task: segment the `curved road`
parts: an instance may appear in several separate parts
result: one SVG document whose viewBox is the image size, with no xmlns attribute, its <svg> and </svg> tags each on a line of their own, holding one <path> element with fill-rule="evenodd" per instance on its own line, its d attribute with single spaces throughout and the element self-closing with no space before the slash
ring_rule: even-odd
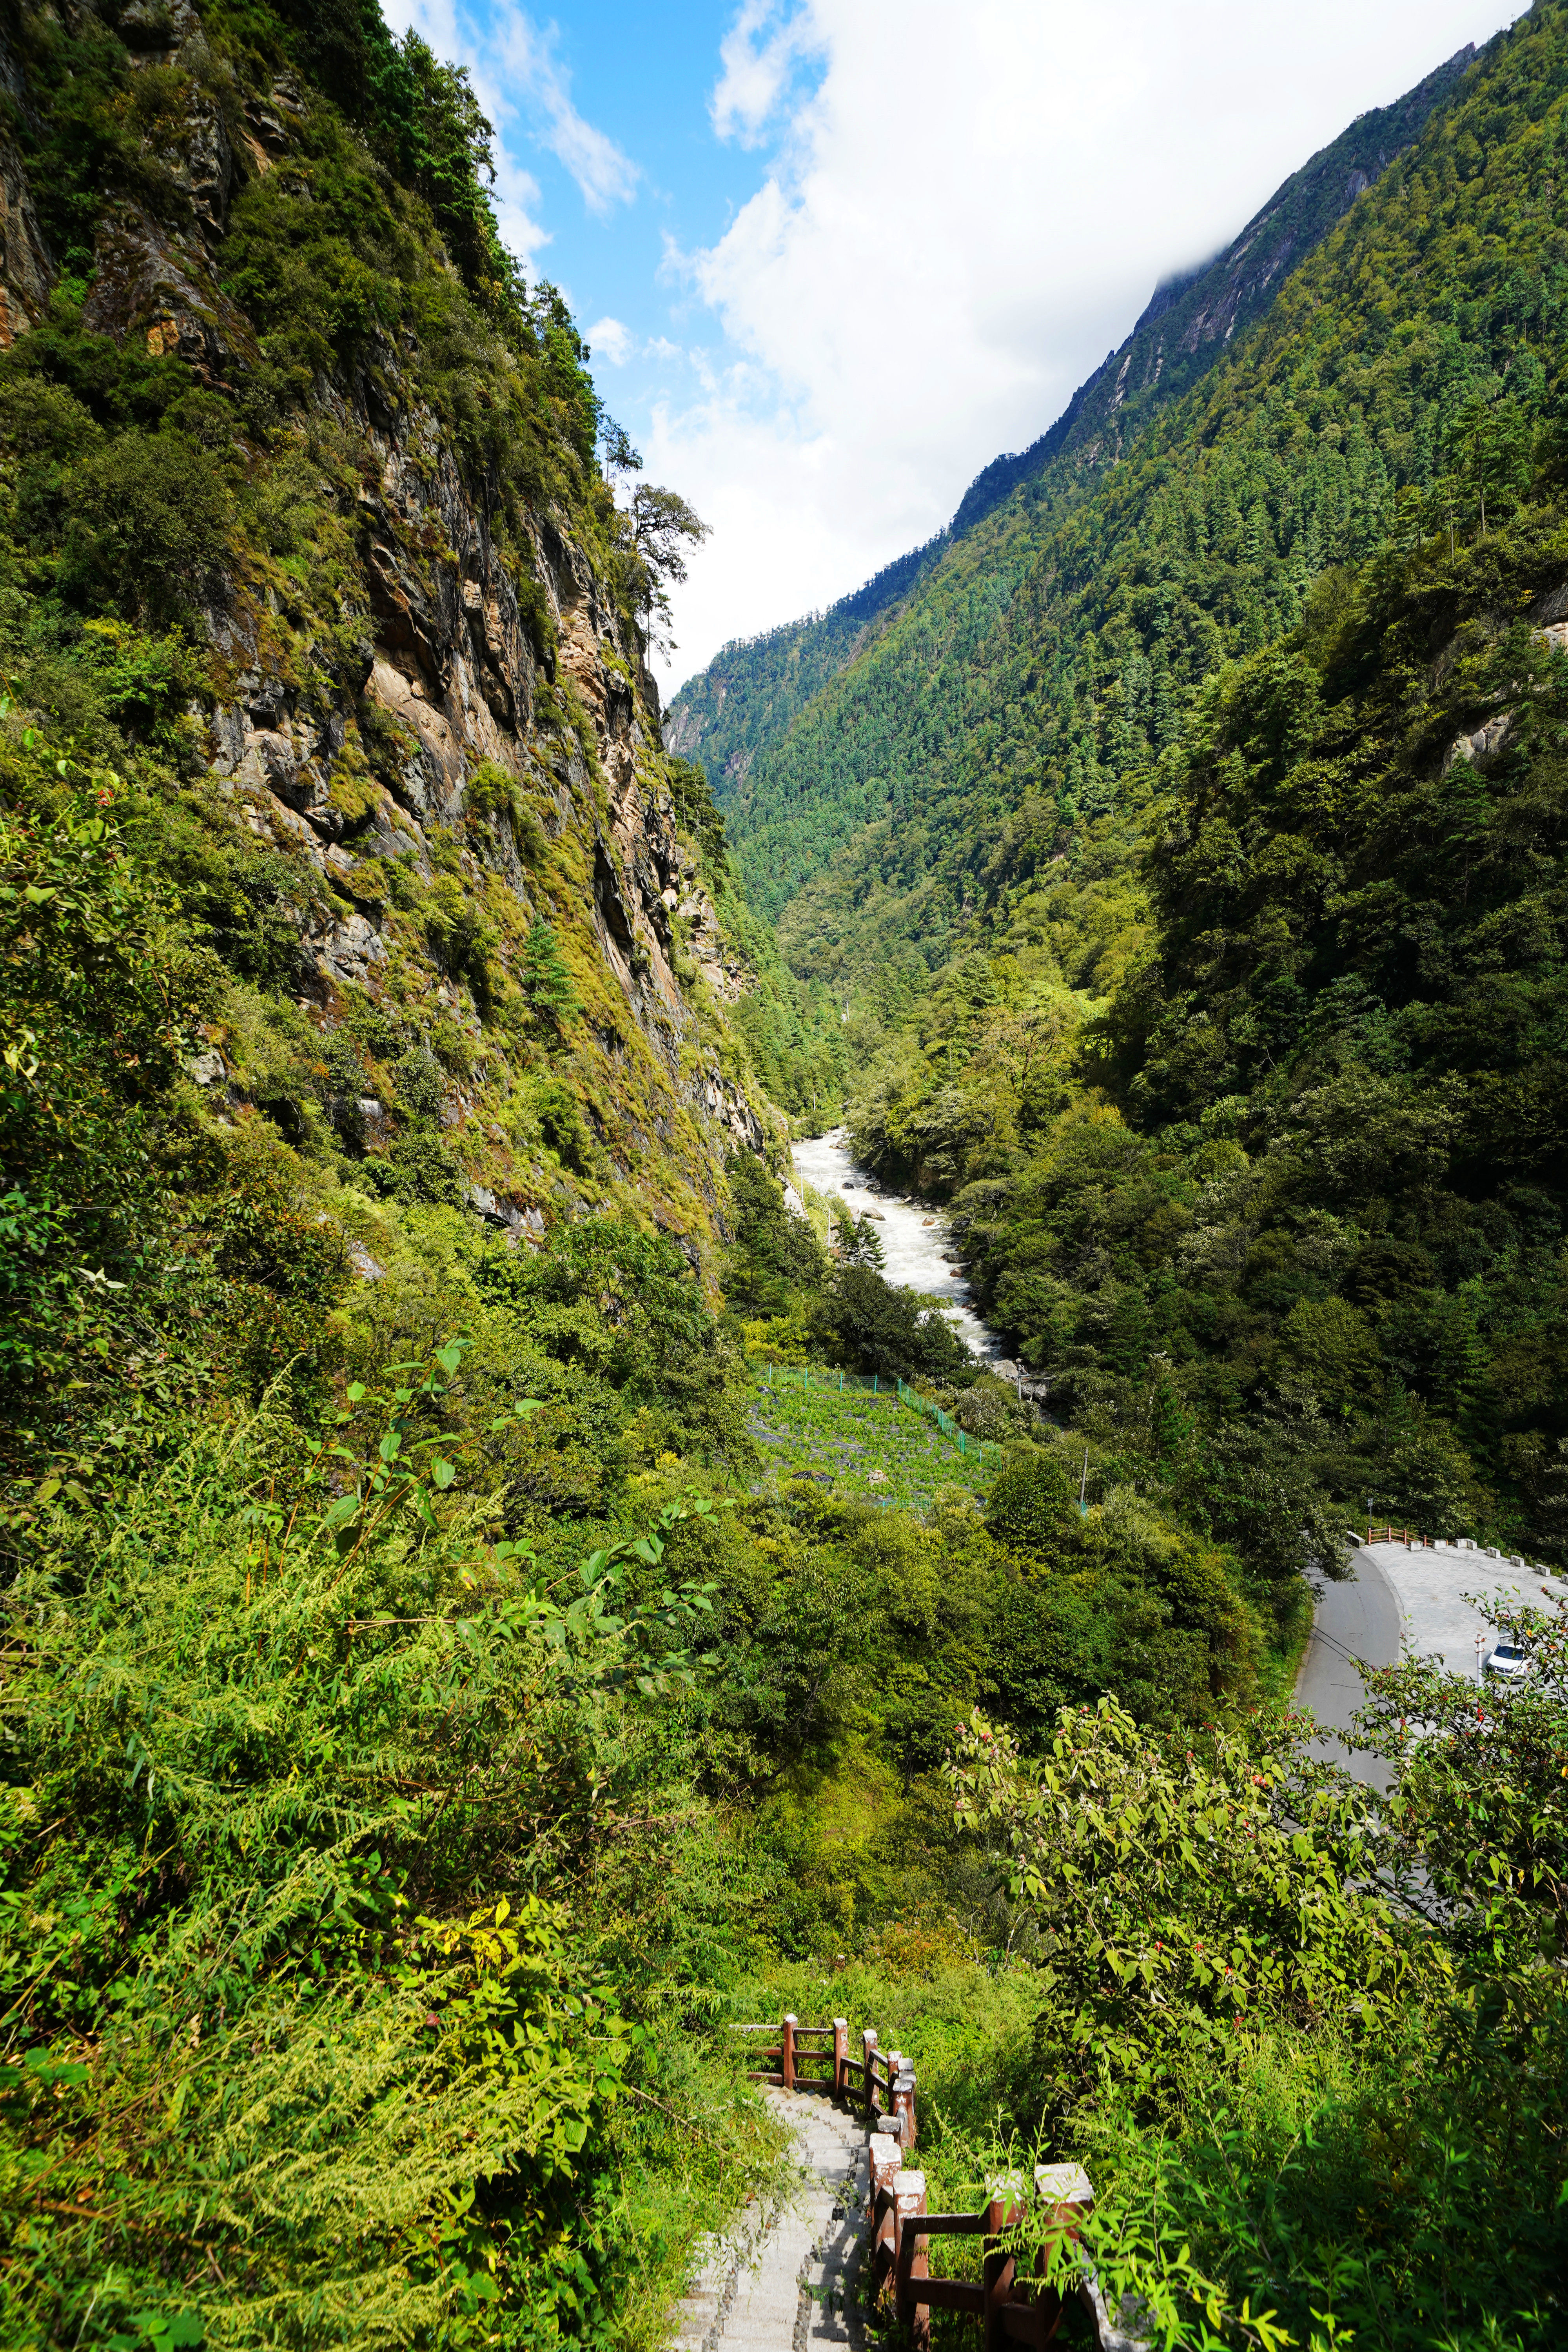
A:
<svg viewBox="0 0 1568 2352">
<path fill-rule="evenodd" d="M 1397 1663 L 1403 1654 L 1446 1664 L 1450 1672 L 1474 1677 L 1479 1668 L 1479 1650 L 1496 1637 L 1485 1606 L 1500 1602 L 1560 1605 L 1568 1598 L 1568 1586 L 1546 1570 L 1463 1538 L 1423 1545 L 1396 1542 L 1356 1547 L 1351 1554 L 1351 1579 L 1343 1583 L 1324 1582 L 1317 1602 L 1314 1625 L 1297 1683 L 1297 1701 L 1311 1708 L 1327 1736 L 1313 1742 L 1315 1753 L 1345 1764 L 1355 1776 L 1379 1790 L 1389 1786 L 1389 1768 L 1364 1750 L 1352 1750 L 1332 1733 L 1344 1731 L 1363 1700 L 1362 1679 L 1352 1660 L 1360 1657 L 1374 1667 Z"/>
<path fill-rule="evenodd" d="M 1374 1667 L 1396 1664 L 1400 1658 L 1403 1624 L 1399 1598 L 1373 1556 L 1362 1547 L 1352 1555 L 1352 1579 L 1343 1582 L 1324 1581 L 1316 1606 L 1314 1623 L 1295 1687 L 1297 1702 L 1310 1708 L 1326 1732 L 1346 1729 L 1363 1699 L 1363 1679 L 1352 1660 L 1360 1657 Z M 1346 1766 L 1356 1778 L 1383 1792 L 1390 1785 L 1390 1767 L 1381 1759 L 1331 1736 L 1313 1740 L 1313 1753 Z"/>
</svg>

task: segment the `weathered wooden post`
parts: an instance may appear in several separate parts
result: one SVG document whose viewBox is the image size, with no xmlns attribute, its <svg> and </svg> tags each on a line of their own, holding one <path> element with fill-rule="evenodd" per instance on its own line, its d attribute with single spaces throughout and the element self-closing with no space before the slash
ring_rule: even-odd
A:
<svg viewBox="0 0 1568 2352">
<path fill-rule="evenodd" d="M 1047 2253 L 1054 2241 L 1064 2235 L 1076 2238 L 1093 2205 L 1093 2191 L 1087 2173 L 1077 2164 L 1062 2163 L 1036 2167 L 1034 2183 L 1042 2204 L 1047 2232 L 1046 2243 Z"/>
<path fill-rule="evenodd" d="M 783 2087 L 788 2092 L 795 2088 L 795 2032 L 797 2020 L 794 2013 L 785 2014 L 783 2023 L 781 2062 Z"/>
<path fill-rule="evenodd" d="M 878 2038 L 875 2029 L 863 2029 L 863 2098 L 868 2118 L 874 2118 L 877 2113 L 874 2063 L 877 2051 Z"/>
<path fill-rule="evenodd" d="M 833 2021 L 834 2089 L 836 2096 L 847 2093 L 848 2085 L 847 2021 L 843 2018 L 835 2018 Z"/>
<path fill-rule="evenodd" d="M 894 2216 L 894 2274 L 893 2295 L 894 2315 L 901 2326 L 913 2326 L 918 2312 L 910 2290 L 914 2278 L 929 2275 L 929 2262 L 924 2236 L 907 2225 L 927 2211 L 927 2194 L 923 2172 L 901 2171 L 896 2179 Z"/>
<path fill-rule="evenodd" d="M 882 2127 L 890 2131 L 901 2139 L 901 2124 L 894 2107 L 894 2086 L 904 2067 L 904 2054 L 895 2050 L 887 2053 L 887 2107 L 881 2111 Z"/>
<path fill-rule="evenodd" d="M 1028 2190 L 1026 2176 L 1020 2171 L 1008 2171 L 988 2179 L 985 2231 L 986 2236 L 994 2236 L 1023 2219 L 1026 2209 Z"/>
<path fill-rule="evenodd" d="M 1016 2271 L 1015 2259 L 998 2248 L 984 2254 L 983 2271 L 984 2312 L 983 2318 L 983 2339 L 985 2352 L 999 2352 L 1005 2339 L 1000 2306 L 1006 2301 Z"/>
<path fill-rule="evenodd" d="M 868 2155 L 868 2213 L 874 2247 L 879 2255 L 884 2249 L 890 2258 L 892 2236 L 891 2200 L 895 2183 L 901 2167 L 901 2150 L 890 2136 L 874 2133 L 869 2137 Z"/>
<path fill-rule="evenodd" d="M 1064 2239 L 1080 2244 L 1082 2225 L 1093 2207 L 1093 2191 L 1087 2173 L 1078 2164 L 1061 2163 L 1037 2167 L 1034 2175 L 1035 2187 L 1042 2205 L 1045 2229 L 1037 2262 L 1037 2274 L 1045 2278 Z M 1080 2255 L 1079 2294 L 1089 2312 L 1098 2341 L 1106 2340 L 1101 2324 L 1104 2308 L 1092 2268 L 1084 2263 Z M 1061 2290 L 1058 2288 L 1058 2308 Z"/>
<path fill-rule="evenodd" d="M 898 2121 L 901 2144 L 907 2148 L 912 2148 L 916 2143 L 917 2134 L 914 2101 L 917 2080 L 914 2072 L 900 2063 L 900 2072 L 890 2082 L 890 2099 L 891 2110 Z"/>
</svg>

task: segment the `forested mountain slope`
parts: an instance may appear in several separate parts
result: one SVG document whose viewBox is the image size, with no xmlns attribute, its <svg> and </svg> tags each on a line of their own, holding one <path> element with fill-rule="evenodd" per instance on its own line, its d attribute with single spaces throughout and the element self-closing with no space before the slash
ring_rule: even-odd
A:
<svg viewBox="0 0 1568 2352">
<path fill-rule="evenodd" d="M 699 759 L 707 772 L 743 783 L 754 759 L 781 739 L 800 709 L 863 646 L 877 617 L 908 594 L 941 558 L 948 535 L 944 532 L 895 562 L 827 610 L 725 646 L 704 671 L 682 686 L 671 702 L 665 726 L 666 747 L 675 754 Z"/>
<path fill-rule="evenodd" d="M 970 486 L 952 520 L 954 536 L 970 528 L 1060 454 L 1087 466 L 1110 464 L 1156 408 L 1173 401 L 1212 365 L 1223 348 L 1267 310 L 1290 271 L 1307 257 L 1354 202 L 1418 136 L 1431 116 L 1447 102 L 1476 51 L 1468 44 L 1392 106 L 1369 110 L 1287 180 L 1223 251 L 1205 265 L 1161 285 L 1130 335 L 1077 392 L 1061 417 L 1029 449 L 997 458 Z"/>
<path fill-rule="evenodd" d="M 1145 766 L 1077 701 L 1080 808 L 1037 751 L 1026 822 L 885 890 L 889 931 L 970 901 L 962 954 L 878 962 L 850 890 L 825 903 L 861 1010 L 847 1025 L 735 889 L 701 771 L 660 749 L 642 634 L 659 591 L 658 546 L 597 477 L 586 356 L 563 304 L 511 268 L 484 187 L 488 131 L 465 80 L 367 0 L 105 0 L 7 13 L 0 355 L 0 2341 L 32 2352 L 657 2352 L 710 2232 L 790 2190 L 732 2022 L 833 2010 L 898 2035 L 921 2069 L 921 2155 L 939 2204 L 970 2207 L 1021 2146 L 1089 2163 L 1096 2262 L 1171 2340 L 1539 2352 L 1562 2341 L 1563 1640 L 1530 1629 L 1541 1673 L 1495 1710 L 1472 1681 L 1401 1671 L 1377 1695 L 1399 1802 L 1343 1783 L 1279 1705 L 1348 1481 L 1554 1539 L 1562 1356 L 1557 1146 L 1565 574 L 1552 350 L 1562 16 L 1495 61 L 1476 144 L 1431 179 L 1431 251 L 1469 307 L 1406 333 L 1392 284 L 1382 377 L 1356 358 L 1342 380 L 1379 399 L 1445 333 L 1510 370 L 1429 496 L 1456 524 L 1307 582 L 1295 640 L 1221 669 Z M 1050 1378 L 1068 1427 L 981 1370 L 921 1298 L 879 1274 L 875 1221 L 787 1212 L 755 1071 L 804 1104 L 856 1056 L 855 1118 L 867 1148 L 955 1204 L 994 1310 Z M 1300 438 L 1286 423 L 1289 353 L 1259 413 L 1255 577 L 1232 565 L 1268 635 L 1271 532 L 1333 434 L 1352 304 L 1330 275 L 1303 307 Z M 1184 442 L 1141 465 L 1128 543 L 1176 550 L 1168 665 L 1237 625 L 1215 567 L 1240 531 Z M 759 1367 L 882 1374 L 835 1467 L 760 1420 Z M 989 1442 L 898 1508 L 889 1471 L 914 1431 L 893 1372 Z M 1107 523 L 1107 657 L 1131 663 L 1142 579 Z M 1102 542 L 1064 534 L 1056 575 L 1082 620 Z M 1058 611 L 1021 556 L 1011 621 Z M 1132 823 L 1160 845 L 1148 879 L 1130 870 Z"/>
<path fill-rule="evenodd" d="M 650 1616 L 608 1605 L 633 1540 L 657 1563 L 659 1523 L 684 1448 L 745 1452 L 734 1360 L 715 1318 L 731 1150 L 771 1148 L 779 1126 L 727 1016 L 745 973 L 721 830 L 700 777 L 666 760 L 643 650 L 658 563 L 598 478 L 589 357 L 559 296 L 524 282 L 500 245 L 486 192 L 489 131 L 464 77 L 363 5 L 87 2 L 0 19 L 0 1591 L 4 1597 L 0 2337 L 13 2346 L 467 2342 L 495 2304 L 535 2342 L 644 2259 L 678 2262 L 703 2215 L 632 2146 L 603 2151 L 631 2047 L 616 1919 L 669 1964 L 635 1832 L 608 1855 L 594 1824 L 608 1787 L 663 1783 L 625 1674 Z M 720 2094 L 712 2178 L 766 2171 L 766 2135 Z M 623 2227 L 595 2201 L 628 2159 L 655 2202 Z"/>
<path fill-rule="evenodd" d="M 962 538 L 918 594 L 798 719 L 786 740 L 726 800 L 739 854 L 774 908 L 793 898 L 791 934 L 810 938 L 818 895 L 798 896 L 853 833 L 857 894 L 879 879 L 911 909 L 890 918 L 938 956 L 947 951 L 986 844 L 1045 787 L 1064 837 L 1111 810 L 1121 787 L 1173 739 L 1182 695 L 1216 663 L 1291 625 L 1317 569 L 1370 552 L 1394 527 L 1396 492 L 1442 498 L 1464 468 L 1465 404 L 1500 391 L 1501 421 L 1535 415 L 1541 396 L 1528 337 L 1544 332 L 1552 304 L 1550 207 L 1515 218 L 1514 156 L 1495 156 L 1494 73 L 1470 68 L 1474 79 L 1293 278 L 1259 324 L 1124 453 L 1108 478 L 1089 480 L 1063 459 Z M 1487 241 L 1502 238 L 1511 261 L 1500 272 Z"/>
<path fill-rule="evenodd" d="M 1071 461 L 1057 471 L 1067 485 L 1079 484 L 1086 469 L 1110 463 L 1156 408 L 1168 404 L 1210 367 L 1229 341 L 1268 307 L 1289 274 L 1445 102 L 1475 52 L 1468 46 L 1392 106 L 1363 116 L 1283 184 L 1226 248 L 1210 263 L 1159 289 L 1130 336 L 1079 388 L 1060 418 L 1026 451 L 993 460 L 964 492 L 950 530 L 895 562 L 826 611 L 727 646 L 673 698 L 665 730 L 669 750 L 700 760 L 726 801 L 741 844 L 749 839 L 753 797 L 746 791 L 753 763 L 773 752 L 809 698 L 868 645 L 876 622 L 918 592 L 951 542 L 969 530 L 1024 484 L 1038 479 L 1059 457 Z M 758 887 L 771 887 L 761 860 L 748 869 Z M 759 780 L 755 807 L 769 807 L 769 787 Z"/>
<path fill-rule="evenodd" d="M 1565 562 L 1559 478 L 1568 236 L 1560 159 L 1568 95 L 1568 20 L 1547 4 L 1489 47 L 1453 99 L 1198 384 L 1150 425 L 1089 493 L 1056 506 L 1041 482 L 980 523 L 752 775 L 734 820 L 778 875 L 785 952 L 849 1009 L 851 1128 L 874 1165 L 958 1200 L 994 1316 L 1076 1414 L 1155 1421 L 1259 1451 L 1254 1471 L 1428 1520 L 1444 1513 L 1554 1548 L 1568 1403 L 1554 1265 L 1564 1222 L 1550 1107 L 1564 1083 L 1556 1025 L 1554 638 Z"/>
</svg>

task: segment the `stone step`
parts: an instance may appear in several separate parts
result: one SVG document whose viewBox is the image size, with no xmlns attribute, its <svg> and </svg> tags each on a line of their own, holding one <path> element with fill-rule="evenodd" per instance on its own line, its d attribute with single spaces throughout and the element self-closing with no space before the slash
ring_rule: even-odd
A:
<svg viewBox="0 0 1568 2352">
<path fill-rule="evenodd" d="M 752 2238 L 734 2231 L 703 2243 L 703 2265 L 688 2294 L 671 2314 L 668 2341 L 673 2352 L 796 2352 L 797 2345 L 846 2347 L 850 2336 L 841 2305 L 857 2247 L 864 2196 L 866 2127 L 860 2119 L 809 2094 L 784 2094 L 771 2088 L 765 2094 L 773 2111 L 792 2130 L 799 2170 L 796 2184 L 759 2240 L 755 2211 L 746 2217 Z M 819 2290 L 811 2295 L 803 2282 Z"/>
</svg>

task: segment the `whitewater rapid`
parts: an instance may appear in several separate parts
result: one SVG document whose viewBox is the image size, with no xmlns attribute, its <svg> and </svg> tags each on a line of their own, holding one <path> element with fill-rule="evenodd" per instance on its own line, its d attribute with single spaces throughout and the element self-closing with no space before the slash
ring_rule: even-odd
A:
<svg viewBox="0 0 1568 2352">
<path fill-rule="evenodd" d="M 944 1313 L 975 1357 L 993 1361 L 1000 1357 L 1000 1342 L 973 1309 L 970 1287 L 958 1267 L 936 1213 L 922 1204 L 888 1193 L 852 1160 L 846 1130 L 839 1127 L 820 1137 L 796 1142 L 792 1149 L 796 1179 L 826 1195 L 840 1194 L 852 1216 L 871 1213 L 885 1253 L 885 1277 L 894 1286 L 910 1286 L 942 1298 Z"/>
</svg>

